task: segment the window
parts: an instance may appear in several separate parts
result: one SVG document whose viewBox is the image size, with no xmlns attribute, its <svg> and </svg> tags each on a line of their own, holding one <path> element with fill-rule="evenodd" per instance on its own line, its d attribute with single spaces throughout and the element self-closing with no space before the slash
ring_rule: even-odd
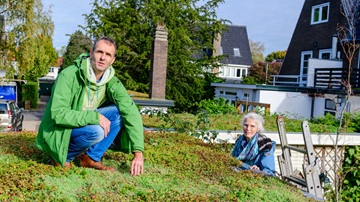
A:
<svg viewBox="0 0 360 202">
<path fill-rule="evenodd" d="M 334 101 L 330 99 L 326 99 L 325 102 L 325 109 L 330 110 L 336 110 L 336 106 Z"/>
<path fill-rule="evenodd" d="M 7 114 L 7 108 L 6 104 L 0 104 L 0 114 Z"/>
<path fill-rule="evenodd" d="M 237 78 L 241 78 L 247 75 L 247 68 L 230 67 L 221 67 L 220 70 L 219 76 L 222 77 L 228 77 Z"/>
<path fill-rule="evenodd" d="M 234 48 L 234 56 L 236 57 L 240 57 L 241 56 L 239 48 Z"/>
<path fill-rule="evenodd" d="M 330 99 L 325 99 L 325 107 L 324 114 L 325 116 L 328 112 L 329 113 L 335 116 L 336 114 L 336 105 L 334 101 Z"/>
<path fill-rule="evenodd" d="M 225 95 L 237 95 L 237 93 L 235 92 L 231 92 L 227 91 L 226 90 Z"/>
<path fill-rule="evenodd" d="M 242 69 L 236 69 L 236 77 L 241 77 L 241 71 L 240 70 Z"/>
<path fill-rule="evenodd" d="M 311 24 L 317 24 L 327 22 L 329 17 L 329 6 L 330 6 L 329 2 L 327 3 L 326 3 L 314 6 L 312 8 Z"/>
<path fill-rule="evenodd" d="M 324 50 L 319 50 L 319 59 L 331 59 L 332 55 L 331 52 L 332 54 L 332 50 L 330 49 L 322 49 Z"/>
<path fill-rule="evenodd" d="M 230 76 L 230 72 L 229 68 L 224 68 L 224 75 L 225 77 L 229 77 Z"/>
<path fill-rule="evenodd" d="M 247 76 L 247 69 L 242 69 L 242 76 Z"/>
<path fill-rule="evenodd" d="M 303 53 L 302 51 L 301 58 L 301 63 L 300 80 L 300 84 L 304 85 L 305 84 L 306 86 L 307 79 L 308 63 L 310 58 L 312 58 L 312 51 L 304 51 Z"/>
<path fill-rule="evenodd" d="M 230 70 L 230 75 L 228 76 L 233 77 L 235 76 L 235 69 L 233 68 L 229 68 Z"/>
</svg>

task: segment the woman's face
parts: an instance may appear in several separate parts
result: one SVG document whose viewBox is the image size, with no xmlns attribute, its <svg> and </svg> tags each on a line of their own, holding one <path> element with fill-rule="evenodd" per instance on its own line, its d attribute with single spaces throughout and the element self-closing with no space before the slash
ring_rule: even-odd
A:
<svg viewBox="0 0 360 202">
<path fill-rule="evenodd" d="M 247 141 L 249 141 L 258 131 L 259 133 L 259 129 L 256 122 L 252 118 L 249 118 L 245 119 L 243 126 L 244 136 L 245 136 Z"/>
</svg>

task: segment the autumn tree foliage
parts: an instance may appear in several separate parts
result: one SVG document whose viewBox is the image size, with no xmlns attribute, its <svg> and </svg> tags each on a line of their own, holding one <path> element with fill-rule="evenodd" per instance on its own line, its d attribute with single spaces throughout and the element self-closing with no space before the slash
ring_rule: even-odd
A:
<svg viewBox="0 0 360 202">
<path fill-rule="evenodd" d="M 8 0 L 6 1 L 0 1 L 0 14 L 5 20 L 4 33 L 2 33 L 2 39 L 0 42 L 1 51 L 0 52 L 1 59 L 0 64 L 0 68 L 7 70 L 8 77 L 14 77 L 15 74 L 19 78 L 31 81 L 37 81 L 37 78 L 44 76 L 48 72 L 49 66 L 57 61 L 57 55 L 52 43 L 52 37 L 54 29 L 54 25 L 51 19 L 51 15 L 50 10 L 44 10 L 41 0 Z M 17 66 L 17 72 L 14 71 L 14 66 Z"/>
<path fill-rule="evenodd" d="M 242 83 L 247 84 L 269 84 L 271 80 L 270 75 L 278 75 L 280 70 L 281 64 L 283 63 L 279 62 L 270 62 L 272 63 L 264 62 L 259 62 L 250 67 L 248 71 L 248 75 L 242 79 Z"/>
<path fill-rule="evenodd" d="M 264 43 L 260 42 L 259 41 L 255 42 L 251 40 L 249 40 L 249 44 L 252 56 L 252 60 L 254 64 L 260 62 L 264 62 L 264 57 L 263 52 L 265 51 L 265 47 Z"/>
<path fill-rule="evenodd" d="M 283 61 L 283 58 L 284 60 L 286 54 L 286 50 L 282 50 L 284 51 L 276 51 L 272 52 L 268 55 L 266 56 L 265 61 L 267 62 L 282 61 Z"/>
</svg>

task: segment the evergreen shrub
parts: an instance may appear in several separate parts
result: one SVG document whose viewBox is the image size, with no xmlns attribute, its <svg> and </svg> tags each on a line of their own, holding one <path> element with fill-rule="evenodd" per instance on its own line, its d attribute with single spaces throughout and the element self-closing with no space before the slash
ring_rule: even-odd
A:
<svg viewBox="0 0 360 202">
<path fill-rule="evenodd" d="M 25 100 L 29 100 L 30 102 L 30 106 L 31 108 L 35 108 L 37 107 L 38 97 L 38 83 L 36 82 L 29 82 L 23 85 L 22 86 L 22 102 L 25 102 Z"/>
</svg>

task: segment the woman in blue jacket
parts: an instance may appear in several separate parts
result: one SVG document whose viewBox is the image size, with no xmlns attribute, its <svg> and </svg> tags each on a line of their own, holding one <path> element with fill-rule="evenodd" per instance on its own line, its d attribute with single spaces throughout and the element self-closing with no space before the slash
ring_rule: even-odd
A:
<svg viewBox="0 0 360 202">
<path fill-rule="evenodd" d="M 239 168 L 242 170 L 249 170 L 271 176 L 275 176 L 275 168 L 274 151 L 277 144 L 269 138 L 262 134 L 264 130 L 263 126 L 264 120 L 261 116 L 255 113 L 249 113 L 244 116 L 242 121 L 243 129 L 244 134 L 239 137 L 236 141 L 233 149 L 231 155 L 238 159 L 242 161 L 242 166 Z"/>
</svg>

